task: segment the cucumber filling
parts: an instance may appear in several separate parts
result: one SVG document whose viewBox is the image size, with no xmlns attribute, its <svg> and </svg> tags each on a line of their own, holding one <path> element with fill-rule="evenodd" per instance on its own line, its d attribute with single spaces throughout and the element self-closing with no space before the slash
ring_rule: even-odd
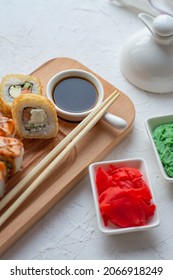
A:
<svg viewBox="0 0 173 280">
<path fill-rule="evenodd" d="M 25 92 L 26 91 L 32 92 L 32 90 L 33 84 L 29 82 L 26 81 L 26 82 L 22 84 L 12 85 L 9 87 L 8 92 L 9 96 L 13 99 L 14 99 L 20 95 L 20 94 Z"/>
<path fill-rule="evenodd" d="M 33 131 L 37 132 L 41 130 L 42 128 L 46 126 L 46 124 L 39 124 L 29 123 L 25 123 L 24 126 L 26 130 L 32 131 L 35 132 Z"/>
</svg>

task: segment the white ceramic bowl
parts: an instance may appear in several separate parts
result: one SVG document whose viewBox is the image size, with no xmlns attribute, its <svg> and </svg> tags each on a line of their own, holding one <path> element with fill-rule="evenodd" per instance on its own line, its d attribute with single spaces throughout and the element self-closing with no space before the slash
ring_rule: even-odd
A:
<svg viewBox="0 0 173 280">
<path fill-rule="evenodd" d="M 139 231 L 148 230 L 159 225 L 160 222 L 157 209 L 157 205 L 156 208 L 155 213 L 153 217 L 149 220 L 148 224 L 144 226 L 132 227 L 122 228 L 115 225 L 113 225 L 105 226 L 102 217 L 100 213 L 98 198 L 97 188 L 96 184 L 95 179 L 96 172 L 98 167 L 102 167 L 105 171 L 106 170 L 108 169 L 110 164 L 112 164 L 117 167 L 129 167 L 138 168 L 143 175 L 143 178 L 149 187 L 152 194 L 152 202 L 156 205 L 156 204 L 153 192 L 149 178 L 148 172 L 147 169 L 146 164 L 143 159 L 126 159 L 122 160 L 116 160 L 112 161 L 98 162 L 94 163 L 89 166 L 89 172 L 91 184 L 94 200 L 96 212 L 96 215 L 100 231 L 108 235 L 115 234 L 119 234 L 132 232 Z"/>
<path fill-rule="evenodd" d="M 91 111 L 96 109 L 96 107 L 100 105 L 102 102 L 104 98 L 104 90 L 102 84 L 98 78 L 96 76 L 89 72 L 79 69 L 68 69 L 70 70 L 65 70 L 54 75 L 48 82 L 46 89 L 46 93 L 47 97 L 54 105 L 57 111 L 59 117 L 63 118 L 64 120 L 77 122 L 83 120 Z M 71 77 L 75 77 L 74 76 L 76 77 L 85 79 L 91 82 L 95 87 L 96 88 L 98 97 L 95 105 L 90 109 L 85 111 L 79 112 L 75 112 L 64 110 L 58 106 L 57 105 L 54 101 L 53 94 L 54 89 L 57 84 L 64 79 Z M 102 120 L 106 121 L 110 125 L 115 128 L 118 129 L 125 129 L 127 126 L 127 122 L 123 119 L 122 118 L 108 112 L 106 112 L 102 118 Z"/>
<path fill-rule="evenodd" d="M 162 175 L 167 182 L 173 183 L 173 178 L 171 178 L 167 175 L 165 171 L 159 155 L 155 144 L 153 139 L 152 134 L 153 130 L 160 125 L 168 123 L 173 123 L 173 115 L 162 115 L 160 116 L 152 117 L 146 120 L 145 123 L 146 129 L 153 148 L 154 152 L 156 158 L 161 171 Z"/>
<path fill-rule="evenodd" d="M 85 117 L 95 108 L 100 105 L 103 100 L 104 96 L 104 90 L 102 85 L 98 78 L 91 73 L 83 70 L 77 69 L 71 69 L 69 70 L 65 70 L 54 75 L 49 81 L 46 88 L 46 94 L 49 100 L 54 103 L 55 106 L 59 116 L 66 120 L 75 121 L 79 121 L 83 119 Z M 94 107 L 91 109 L 84 112 L 78 112 L 76 113 L 67 111 L 62 109 L 56 105 L 53 99 L 53 90 L 56 84 L 62 80 L 63 79 L 71 77 L 73 76 L 81 78 L 86 79 L 92 83 L 94 85 L 97 90 L 98 96 L 97 101 Z"/>
</svg>

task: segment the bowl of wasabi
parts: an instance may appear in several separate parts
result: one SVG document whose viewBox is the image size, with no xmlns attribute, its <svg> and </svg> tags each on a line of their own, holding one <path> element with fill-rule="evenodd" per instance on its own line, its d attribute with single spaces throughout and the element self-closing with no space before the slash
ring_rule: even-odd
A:
<svg viewBox="0 0 173 280">
<path fill-rule="evenodd" d="M 150 118 L 145 121 L 145 126 L 151 142 L 156 158 L 161 171 L 162 175 L 167 182 L 173 183 L 173 115 L 160 115 L 162 116 L 152 117 Z"/>
</svg>

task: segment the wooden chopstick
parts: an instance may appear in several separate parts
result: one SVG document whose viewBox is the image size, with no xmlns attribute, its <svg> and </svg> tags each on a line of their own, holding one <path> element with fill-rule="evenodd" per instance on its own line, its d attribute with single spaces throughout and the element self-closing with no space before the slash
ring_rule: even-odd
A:
<svg viewBox="0 0 173 280">
<path fill-rule="evenodd" d="M 64 157 L 76 144 L 80 140 L 98 121 L 104 114 L 106 111 L 118 97 L 121 94 L 116 90 L 99 106 L 86 117 L 65 139 L 61 141 L 59 145 L 52 150 L 44 159 L 41 163 L 36 166 L 32 172 L 28 175 L 20 182 L 16 186 L 9 194 L 8 199 L 1 200 L 0 205 L 2 201 L 4 206 L 22 189 L 23 189 L 26 184 L 44 168 L 47 167 L 35 180 L 16 200 L 0 217 L 0 226 L 4 225 L 3 224 L 13 213 L 27 198 L 31 194 L 47 177 L 51 172 Z M 58 152 L 60 154 L 57 156 Z M 50 162 L 53 158 L 54 160 Z M 3 208 L 1 205 L 1 209 Z"/>
<path fill-rule="evenodd" d="M 32 179 L 33 178 L 38 174 L 56 157 L 59 152 L 63 150 L 78 133 L 85 127 L 87 123 L 91 121 L 92 119 L 103 106 L 110 100 L 114 94 L 118 94 L 118 90 L 115 90 L 100 106 L 89 114 L 83 121 L 79 123 L 77 127 L 72 130 L 53 150 L 27 175 L 0 201 L 0 211 L 20 192 Z"/>
</svg>

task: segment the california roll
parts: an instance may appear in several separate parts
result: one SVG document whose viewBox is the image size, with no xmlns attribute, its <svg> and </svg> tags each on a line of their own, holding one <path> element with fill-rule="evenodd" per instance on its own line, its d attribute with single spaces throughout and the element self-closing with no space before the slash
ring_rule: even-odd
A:
<svg viewBox="0 0 173 280">
<path fill-rule="evenodd" d="M 13 101 L 20 95 L 23 94 L 29 93 L 36 94 L 40 94 L 42 93 L 42 89 L 40 81 L 35 77 L 28 75 L 14 74 L 10 74 L 12 75 L 6 75 L 2 80 L 0 87 L 0 108 L 2 112 L 3 112 L 5 116 L 10 116 L 11 118 L 11 109 Z"/>
</svg>

